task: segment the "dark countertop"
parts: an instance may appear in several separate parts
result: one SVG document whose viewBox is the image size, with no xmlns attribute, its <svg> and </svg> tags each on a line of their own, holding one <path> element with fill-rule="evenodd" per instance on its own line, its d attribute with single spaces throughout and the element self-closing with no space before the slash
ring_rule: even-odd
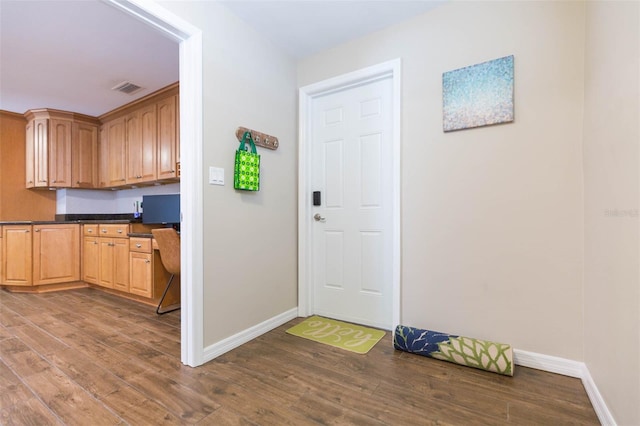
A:
<svg viewBox="0 0 640 426">
<path fill-rule="evenodd" d="M 70 223 L 87 224 L 117 224 L 142 223 L 141 218 L 135 218 L 133 214 L 66 214 L 62 215 L 56 215 L 55 220 L 49 221 L 0 221 L 0 225 L 33 225 L 56 224 L 66 224 Z"/>
<path fill-rule="evenodd" d="M 14 220 L 0 221 L 0 225 L 49 225 L 71 223 L 77 223 L 81 224 L 86 223 L 111 223 L 115 224 L 122 223 L 141 223 L 143 219 L 134 217 L 132 213 L 119 213 L 115 214 L 57 214 L 54 220 Z"/>
<path fill-rule="evenodd" d="M 153 238 L 153 234 L 149 233 L 128 233 L 128 237 L 147 238 Z"/>
</svg>

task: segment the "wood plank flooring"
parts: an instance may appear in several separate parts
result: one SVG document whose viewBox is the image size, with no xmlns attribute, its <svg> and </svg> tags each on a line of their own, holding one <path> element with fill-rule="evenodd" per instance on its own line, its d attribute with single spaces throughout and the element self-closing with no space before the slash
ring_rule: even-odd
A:
<svg viewBox="0 0 640 426">
<path fill-rule="evenodd" d="M 284 331 L 302 319 L 296 319 L 198 368 L 186 367 L 180 363 L 180 312 L 156 317 L 154 308 L 92 289 L 81 289 L 47 294 L 15 294 L 0 290 L 0 425 L 109 425 L 120 424 L 143 425 L 181 424 L 216 425 L 464 425 L 509 424 L 520 425 L 599 424 L 580 380 L 517 366 L 512 378 L 397 351 L 392 348 L 390 333 L 366 355 L 355 354 L 288 335 Z"/>
</svg>

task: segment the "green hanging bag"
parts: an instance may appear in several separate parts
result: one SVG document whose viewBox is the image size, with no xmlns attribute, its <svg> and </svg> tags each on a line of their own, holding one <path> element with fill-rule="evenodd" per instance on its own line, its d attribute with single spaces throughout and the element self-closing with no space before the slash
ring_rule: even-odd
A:
<svg viewBox="0 0 640 426">
<path fill-rule="evenodd" d="M 234 185 L 235 189 L 251 191 L 259 191 L 260 181 L 260 156 L 257 152 L 255 144 L 252 138 L 251 133 L 247 131 L 244 134 L 239 147 L 235 154 Z M 250 144 L 251 150 L 249 151 L 246 145 L 247 140 Z"/>
</svg>

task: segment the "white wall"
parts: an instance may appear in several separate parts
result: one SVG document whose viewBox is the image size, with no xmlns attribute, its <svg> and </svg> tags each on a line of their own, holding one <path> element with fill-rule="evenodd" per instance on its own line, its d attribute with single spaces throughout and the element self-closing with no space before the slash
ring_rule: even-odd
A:
<svg viewBox="0 0 640 426">
<path fill-rule="evenodd" d="M 402 59 L 402 256 L 401 321 L 406 325 L 510 343 L 516 348 L 576 360 L 583 360 L 582 292 L 583 246 L 582 166 L 581 159 L 584 50 L 584 4 L 579 2 L 451 2 L 412 20 L 303 60 L 298 66 L 298 85 L 301 86 L 398 57 Z M 515 123 L 448 133 L 442 131 L 442 72 L 513 54 L 515 58 Z"/>
<path fill-rule="evenodd" d="M 180 183 L 174 183 L 165 185 L 144 187 L 142 188 L 118 190 L 110 191 L 106 190 L 64 189 L 57 191 L 56 214 L 110 214 L 133 213 L 135 210 L 134 205 L 135 201 L 142 202 L 143 195 L 180 193 Z"/>
<path fill-rule="evenodd" d="M 585 359 L 590 372 L 617 423 L 621 425 L 640 425 L 640 181 L 639 153 L 640 128 L 640 2 L 588 2 L 586 10 L 586 52 L 584 146 L 585 192 L 584 216 L 585 222 Z"/>
<path fill-rule="evenodd" d="M 205 183 L 203 194 L 204 213 L 204 343 L 206 347 L 296 307 L 297 276 L 296 165 L 296 78 L 294 61 L 268 43 L 263 37 L 217 2 L 169 1 L 160 4 L 203 31 L 203 68 L 204 148 L 200 165 L 206 180 L 209 166 L 224 167 L 226 186 L 212 186 Z M 256 194 L 233 190 L 234 153 L 239 146 L 234 134 L 239 125 L 279 137 L 280 147 L 275 151 L 261 149 L 261 189 Z"/>
</svg>

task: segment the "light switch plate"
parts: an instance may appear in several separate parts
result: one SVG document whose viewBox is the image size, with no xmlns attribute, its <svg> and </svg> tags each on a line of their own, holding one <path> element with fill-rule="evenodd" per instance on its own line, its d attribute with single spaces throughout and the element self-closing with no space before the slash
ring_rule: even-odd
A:
<svg viewBox="0 0 640 426">
<path fill-rule="evenodd" d="M 224 185 L 224 168 L 213 167 L 209 167 L 209 184 L 216 185 Z"/>
</svg>

